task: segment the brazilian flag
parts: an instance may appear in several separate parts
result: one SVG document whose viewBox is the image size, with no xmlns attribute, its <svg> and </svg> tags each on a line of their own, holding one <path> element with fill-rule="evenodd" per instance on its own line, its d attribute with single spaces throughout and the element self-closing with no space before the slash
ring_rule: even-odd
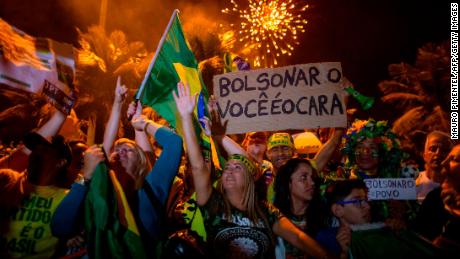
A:
<svg viewBox="0 0 460 259">
<path fill-rule="evenodd" d="M 195 121 L 200 116 L 206 114 L 207 107 L 208 93 L 198 69 L 198 63 L 183 32 L 178 14 L 178 10 L 175 10 L 161 39 L 155 55 L 150 64 L 149 68 L 143 81 L 136 94 L 136 99 L 140 99 L 142 104 L 150 106 L 169 122 L 173 128 L 180 129 L 179 121 L 179 115 L 172 95 L 172 91 L 176 91 L 179 80 L 190 86 L 192 96 L 197 93 L 201 96 L 195 109 Z M 201 144 L 209 147 L 209 139 L 202 132 L 200 125 L 196 122 L 197 135 L 201 137 Z"/>
<path fill-rule="evenodd" d="M 109 171 L 105 163 L 100 163 L 96 168 L 93 175 L 85 201 L 85 231 L 87 239 L 89 258 L 147 258 L 137 225 L 124 193 L 113 171 Z"/>
</svg>

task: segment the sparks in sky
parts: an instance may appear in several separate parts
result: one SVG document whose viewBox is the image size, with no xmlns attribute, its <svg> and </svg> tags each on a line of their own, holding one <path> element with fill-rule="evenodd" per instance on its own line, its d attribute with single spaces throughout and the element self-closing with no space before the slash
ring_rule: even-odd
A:
<svg viewBox="0 0 460 259">
<path fill-rule="evenodd" d="M 231 0 L 233 7 L 223 9 L 222 12 L 231 16 L 235 22 L 230 24 L 230 28 L 225 28 L 226 26 L 221 25 L 225 32 L 221 36 L 225 45 L 235 48 L 240 48 L 242 52 L 249 54 L 249 57 L 253 59 L 253 63 L 255 67 L 270 67 L 277 66 L 279 58 L 285 55 L 291 56 L 295 45 L 299 45 L 297 38 L 299 34 L 305 32 L 305 28 L 307 21 L 303 17 L 308 5 L 301 5 L 296 3 L 300 1 L 288 0 L 248 0 L 248 8 L 242 8 L 233 0 Z"/>
</svg>

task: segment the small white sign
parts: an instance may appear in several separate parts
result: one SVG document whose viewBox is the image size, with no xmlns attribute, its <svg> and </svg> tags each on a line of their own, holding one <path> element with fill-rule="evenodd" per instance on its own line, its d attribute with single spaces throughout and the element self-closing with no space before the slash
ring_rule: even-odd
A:
<svg viewBox="0 0 460 259">
<path fill-rule="evenodd" d="M 374 179 L 365 179 L 364 181 L 368 189 L 368 200 L 416 200 L 416 195 L 415 180 L 410 178 L 376 178 Z"/>
</svg>

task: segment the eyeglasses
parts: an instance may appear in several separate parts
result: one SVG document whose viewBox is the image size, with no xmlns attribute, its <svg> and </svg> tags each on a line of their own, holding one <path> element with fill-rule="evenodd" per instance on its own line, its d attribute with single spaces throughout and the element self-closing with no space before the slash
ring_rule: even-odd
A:
<svg viewBox="0 0 460 259">
<path fill-rule="evenodd" d="M 352 200 L 344 200 L 338 201 L 335 203 L 341 205 L 352 204 L 357 207 L 362 207 L 369 204 L 367 199 L 354 199 Z"/>
<path fill-rule="evenodd" d="M 134 152 L 134 149 L 127 148 L 121 147 L 123 148 L 115 148 L 114 152 L 115 151 L 117 153 L 123 153 Z"/>
</svg>

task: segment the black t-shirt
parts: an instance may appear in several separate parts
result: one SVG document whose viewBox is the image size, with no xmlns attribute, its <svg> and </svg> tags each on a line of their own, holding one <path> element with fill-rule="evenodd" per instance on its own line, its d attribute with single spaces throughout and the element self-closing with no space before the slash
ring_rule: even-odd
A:
<svg viewBox="0 0 460 259">
<path fill-rule="evenodd" d="M 262 203 L 263 205 L 261 209 L 268 222 L 268 227 L 261 218 L 255 223 L 249 219 L 246 212 L 233 208 L 231 210 L 231 220 L 227 219 L 224 212 L 224 199 L 221 193 L 213 189 L 211 196 L 207 203 L 200 208 L 204 219 L 208 242 L 212 248 L 215 258 L 236 258 L 240 259 L 249 258 L 274 258 L 274 250 L 272 233 L 270 228 L 283 216 L 279 210 L 272 206 L 266 203 Z"/>
<path fill-rule="evenodd" d="M 421 206 L 418 214 L 416 220 L 416 231 L 427 239 L 432 240 L 439 236 L 442 232 L 444 226 L 447 222 L 450 217 L 449 213 L 444 209 L 444 205 L 441 196 L 441 188 L 439 187 L 432 190 L 426 197 Z"/>
</svg>

